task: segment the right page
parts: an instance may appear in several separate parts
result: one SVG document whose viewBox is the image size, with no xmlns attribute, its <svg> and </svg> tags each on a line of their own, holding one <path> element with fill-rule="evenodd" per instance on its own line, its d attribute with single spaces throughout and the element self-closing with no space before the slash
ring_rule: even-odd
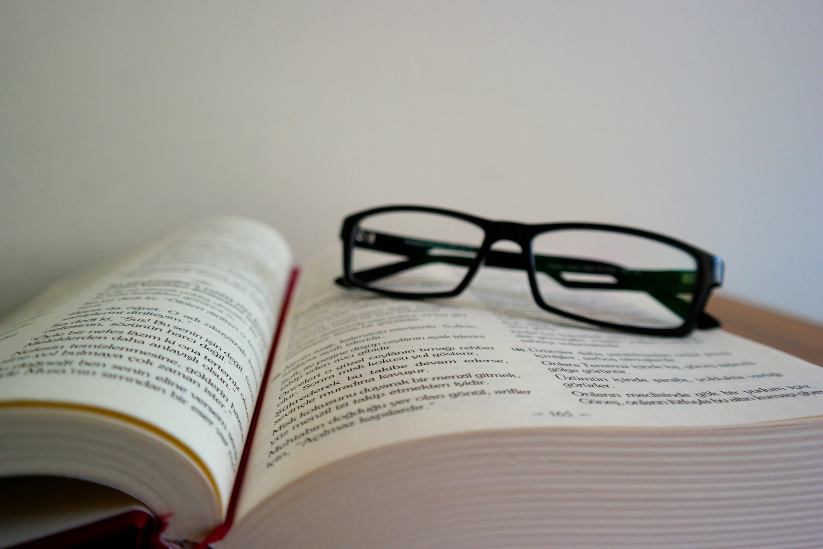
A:
<svg viewBox="0 0 823 549">
<path fill-rule="evenodd" d="M 823 368 L 719 330 L 697 332 L 686 338 L 665 338 L 620 334 L 558 318 L 538 308 L 532 301 L 525 273 L 484 268 L 459 299 L 412 301 L 384 298 L 364 291 L 343 289 L 332 283 L 340 270 L 338 253 L 330 251 L 305 265 L 267 388 L 238 509 L 238 519 L 278 489 L 312 471 L 341 458 L 397 442 L 459 432 L 520 427 L 687 427 L 737 425 L 819 416 L 823 410 Z"/>
</svg>

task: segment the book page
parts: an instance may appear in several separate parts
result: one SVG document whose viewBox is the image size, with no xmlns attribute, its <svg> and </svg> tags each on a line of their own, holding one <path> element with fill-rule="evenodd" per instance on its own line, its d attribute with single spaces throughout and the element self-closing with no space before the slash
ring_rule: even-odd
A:
<svg viewBox="0 0 823 549">
<path fill-rule="evenodd" d="M 556 317 L 537 307 L 531 298 L 525 273 L 484 268 L 460 298 L 421 301 L 384 298 L 361 290 L 340 288 L 332 282 L 340 273 L 338 252 L 330 252 L 305 266 L 268 385 L 238 510 L 238 518 L 282 486 L 319 467 L 346 456 L 401 441 L 467 431 L 525 427 L 629 427 L 734 425 L 819 415 L 823 407 L 823 369 L 721 331 L 696 332 L 685 339 L 620 334 Z"/>
<path fill-rule="evenodd" d="M 219 218 L 175 236 L 115 267 L 105 275 L 66 283 L 0 325 L 0 406 L 47 404 L 108 412 L 154 426 L 189 450 L 205 467 L 225 510 L 247 434 L 292 265 L 289 249 L 280 235 L 260 223 L 234 218 Z"/>
</svg>

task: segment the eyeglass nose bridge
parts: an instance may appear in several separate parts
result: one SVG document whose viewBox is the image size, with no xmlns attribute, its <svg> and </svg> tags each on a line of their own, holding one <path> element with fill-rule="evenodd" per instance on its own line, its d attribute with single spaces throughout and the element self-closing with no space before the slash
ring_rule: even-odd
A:
<svg viewBox="0 0 823 549">
<path fill-rule="evenodd" d="M 504 221 L 495 221 L 487 228 L 486 239 L 483 245 L 482 260 L 483 265 L 529 270 L 529 254 L 531 235 L 528 226 L 520 223 Z M 520 251 L 493 249 L 494 245 L 500 242 L 511 242 L 520 247 Z"/>
<path fill-rule="evenodd" d="M 486 243 L 487 248 L 491 248 L 495 243 L 502 241 L 510 241 L 520 246 L 523 253 L 527 252 L 532 235 L 530 229 L 527 225 L 521 223 L 506 221 L 496 221 L 487 228 Z"/>
</svg>

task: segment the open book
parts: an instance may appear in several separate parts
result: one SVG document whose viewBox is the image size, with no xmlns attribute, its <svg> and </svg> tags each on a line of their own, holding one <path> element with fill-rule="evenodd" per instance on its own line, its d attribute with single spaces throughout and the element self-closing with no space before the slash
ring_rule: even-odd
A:
<svg viewBox="0 0 823 549">
<path fill-rule="evenodd" d="M 823 540 L 823 369 L 716 329 L 679 339 L 620 334 L 555 318 L 532 303 L 524 274 L 485 268 L 462 297 L 441 301 L 402 301 L 335 286 L 340 269 L 337 251 L 320 254 L 295 271 L 289 247 L 273 229 L 249 220 L 222 217 L 177 235 L 108 269 L 57 286 L 0 324 L 0 476 L 46 475 L 90 480 L 123 491 L 164 543 L 204 542 L 220 548 L 287 547 L 664 547 L 797 547 Z M 16 521 L 6 516 L 0 524 L 9 545 L 48 534 L 36 521 Z M 121 501 L 111 509 L 134 509 Z M 7 505 L 19 496 L 3 493 Z"/>
</svg>

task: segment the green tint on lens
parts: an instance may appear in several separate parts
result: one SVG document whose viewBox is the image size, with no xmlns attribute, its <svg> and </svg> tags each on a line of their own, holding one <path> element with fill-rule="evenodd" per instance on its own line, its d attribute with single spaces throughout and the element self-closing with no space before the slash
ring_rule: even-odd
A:
<svg viewBox="0 0 823 549">
<path fill-rule="evenodd" d="M 353 279 L 374 289 L 413 294 L 440 294 L 454 291 L 466 276 L 470 267 L 474 262 L 484 237 L 484 231 L 478 226 L 455 217 L 423 212 L 389 212 L 370 216 L 361 220 L 354 232 L 352 259 Z"/>
<path fill-rule="evenodd" d="M 676 328 L 683 325 L 690 310 L 696 286 L 697 264 L 693 256 L 679 248 L 658 241 L 618 232 L 576 229 L 554 231 L 538 234 L 532 241 L 538 291 L 541 299 L 548 305 L 564 312 L 599 321 L 628 326 L 648 328 Z"/>
</svg>

